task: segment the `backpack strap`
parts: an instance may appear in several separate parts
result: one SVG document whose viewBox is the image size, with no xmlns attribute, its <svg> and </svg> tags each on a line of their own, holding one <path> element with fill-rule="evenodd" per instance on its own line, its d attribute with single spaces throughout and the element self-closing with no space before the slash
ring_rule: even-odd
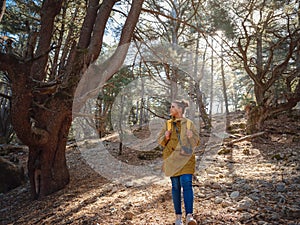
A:
<svg viewBox="0 0 300 225">
<path fill-rule="evenodd" d="M 191 120 L 187 119 L 187 129 L 190 130 L 191 130 L 191 126 L 192 122 Z"/>
<path fill-rule="evenodd" d="M 168 120 L 167 121 L 167 130 L 170 131 L 171 131 L 172 127 L 172 123 L 173 121 L 174 120 L 170 119 Z M 191 128 L 192 121 L 190 119 L 186 119 L 187 121 L 187 129 L 190 130 Z"/>
<path fill-rule="evenodd" d="M 170 120 L 167 120 L 167 130 L 170 131 L 171 131 L 172 127 L 172 119 L 168 119 Z"/>
</svg>

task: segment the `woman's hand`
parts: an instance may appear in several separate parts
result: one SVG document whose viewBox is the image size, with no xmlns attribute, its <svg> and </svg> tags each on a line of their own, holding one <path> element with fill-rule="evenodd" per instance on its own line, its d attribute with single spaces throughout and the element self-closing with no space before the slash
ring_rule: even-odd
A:
<svg viewBox="0 0 300 225">
<path fill-rule="evenodd" d="M 165 134 L 165 139 L 168 140 L 169 140 L 171 135 L 171 131 L 166 131 Z"/>
<path fill-rule="evenodd" d="M 193 136 L 193 132 L 191 130 L 187 129 L 186 134 L 188 138 L 191 138 Z"/>
</svg>

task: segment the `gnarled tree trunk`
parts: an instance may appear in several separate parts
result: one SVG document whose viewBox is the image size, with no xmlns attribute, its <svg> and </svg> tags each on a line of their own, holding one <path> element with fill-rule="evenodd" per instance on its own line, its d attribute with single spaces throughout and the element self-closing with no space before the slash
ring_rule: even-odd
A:
<svg viewBox="0 0 300 225">
<path fill-rule="evenodd" d="M 101 51 L 102 43 L 105 27 L 113 7 L 117 0 L 105 0 L 100 4 L 99 0 L 88 1 L 88 6 L 78 42 L 74 42 L 71 49 L 67 49 L 66 57 L 60 60 L 67 63 L 58 70 L 52 70 L 58 74 L 50 76 L 59 78 L 48 83 L 49 60 L 54 29 L 55 18 L 60 12 L 62 5 L 62 1 L 44 0 L 41 9 L 41 26 L 38 35 L 38 43 L 36 49 L 31 49 L 31 53 L 22 58 L 7 52 L 0 52 L 0 70 L 7 72 L 12 82 L 12 105 L 11 112 L 13 125 L 17 135 L 22 142 L 29 147 L 28 173 L 30 180 L 32 196 L 38 198 L 47 195 L 65 187 L 70 178 L 66 161 L 65 151 L 68 135 L 72 120 L 72 108 L 76 88 L 85 73 L 97 59 Z M 129 13 L 123 28 L 118 47 L 112 57 L 107 61 L 105 71 L 98 71 L 87 78 L 98 82 L 91 82 L 97 89 L 99 85 L 99 80 L 103 83 L 116 73 L 123 64 L 144 0 L 133 0 Z M 79 98 L 87 94 L 83 92 L 79 94 Z"/>
<path fill-rule="evenodd" d="M 68 109 L 63 105 L 58 102 L 56 111 L 52 112 L 44 111 L 41 115 L 40 121 L 44 121 L 46 123 L 42 126 L 47 127 L 49 135 L 47 141 L 39 146 L 29 146 L 29 155 L 28 168 L 30 181 L 32 189 L 32 195 L 36 198 L 40 196 L 44 196 L 54 192 L 65 187 L 65 185 L 69 183 L 69 174 L 66 162 L 65 151 L 68 135 L 72 119 L 70 108 Z"/>
<path fill-rule="evenodd" d="M 288 101 L 279 105 L 275 106 L 270 106 L 266 105 L 256 106 L 250 108 L 247 114 L 247 121 L 246 130 L 247 134 L 252 134 L 257 132 L 263 130 L 264 126 L 263 128 L 264 123 L 268 117 L 275 115 L 275 114 L 289 110 L 296 106 L 300 99 L 300 94 L 299 96 L 292 98 L 288 99 Z M 300 81 L 298 85 L 300 86 Z"/>
<path fill-rule="evenodd" d="M 263 128 L 263 124 L 265 120 L 268 116 L 268 112 L 265 107 L 261 106 L 256 106 L 249 110 L 248 114 L 247 112 L 247 117 L 246 132 L 247 134 L 251 134 L 256 132 L 262 129 Z"/>
</svg>

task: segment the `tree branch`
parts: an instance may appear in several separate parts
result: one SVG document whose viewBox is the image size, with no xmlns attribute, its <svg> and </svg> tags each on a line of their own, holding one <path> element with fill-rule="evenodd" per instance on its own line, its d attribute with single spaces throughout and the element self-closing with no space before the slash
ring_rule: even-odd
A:
<svg viewBox="0 0 300 225">
<path fill-rule="evenodd" d="M 87 12 L 85 17 L 84 20 L 80 34 L 80 36 L 78 44 L 78 48 L 83 49 L 87 48 L 90 43 L 91 37 L 93 30 L 95 22 L 97 16 L 97 12 L 99 8 L 99 0 L 91 0 L 88 5 Z"/>
<path fill-rule="evenodd" d="M 39 41 L 36 52 L 35 57 L 35 58 L 39 58 L 39 60 L 34 61 L 31 72 L 32 77 L 37 80 L 42 80 L 45 78 L 46 74 L 46 67 L 48 60 L 49 55 L 45 53 L 50 49 L 54 26 L 55 18 L 60 11 L 62 4 L 62 0 L 55 0 L 57 1 L 49 0 L 44 0 L 43 3 L 41 11 L 41 27 L 39 33 Z"/>
<path fill-rule="evenodd" d="M 87 63 L 89 64 L 94 62 L 98 57 L 101 51 L 103 41 L 103 37 L 106 25 L 109 17 L 112 10 L 112 8 L 117 1 L 118 0 L 104 0 L 101 5 L 97 14 L 97 16 L 95 19 L 91 41 L 88 47 L 89 48 L 88 52 L 88 56 Z"/>
<path fill-rule="evenodd" d="M 262 135 L 266 133 L 264 132 L 258 132 L 260 133 L 256 133 L 249 135 L 247 135 L 238 139 L 233 140 L 225 144 L 228 146 L 231 146 L 236 143 L 251 139 Z"/>
<path fill-rule="evenodd" d="M 0 0 L 0 23 L 1 21 L 3 16 L 6 8 L 6 0 Z"/>
</svg>

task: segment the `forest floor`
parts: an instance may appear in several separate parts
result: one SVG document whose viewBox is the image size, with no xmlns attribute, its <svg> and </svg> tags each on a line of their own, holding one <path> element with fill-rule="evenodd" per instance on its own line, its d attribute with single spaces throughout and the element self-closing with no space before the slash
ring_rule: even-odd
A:
<svg viewBox="0 0 300 225">
<path fill-rule="evenodd" d="M 245 120 L 243 112 L 229 115 L 230 129 L 229 135 L 216 131 L 213 138 L 208 134 L 202 134 L 202 143 L 197 152 L 197 171 L 194 178 L 194 214 L 199 224 L 268 224 L 293 225 L 300 224 L 300 111 L 293 111 L 291 115 L 283 114 L 276 118 L 268 120 L 265 125 L 265 133 L 257 137 L 227 145 L 228 142 L 245 136 L 243 129 Z M 174 221 L 174 215 L 171 194 L 171 185 L 169 179 L 162 176 L 155 182 L 148 181 L 138 185 L 133 182 L 116 182 L 104 177 L 88 164 L 82 151 L 74 143 L 67 147 L 67 162 L 70 173 L 70 182 L 66 188 L 39 200 L 32 200 L 30 196 L 29 184 L 27 183 L 4 194 L 0 194 L 0 224 L 62 224 L 137 225 L 171 225 Z M 154 162 L 153 170 L 157 170 L 161 162 L 160 157 L 149 160 L 138 151 L 128 148 L 124 148 L 121 155 L 118 155 L 118 148 L 119 144 L 116 138 L 106 139 L 105 144 L 113 157 L 123 162 L 139 166 Z M 26 163 L 27 151 L 15 153 L 21 163 Z"/>
</svg>

